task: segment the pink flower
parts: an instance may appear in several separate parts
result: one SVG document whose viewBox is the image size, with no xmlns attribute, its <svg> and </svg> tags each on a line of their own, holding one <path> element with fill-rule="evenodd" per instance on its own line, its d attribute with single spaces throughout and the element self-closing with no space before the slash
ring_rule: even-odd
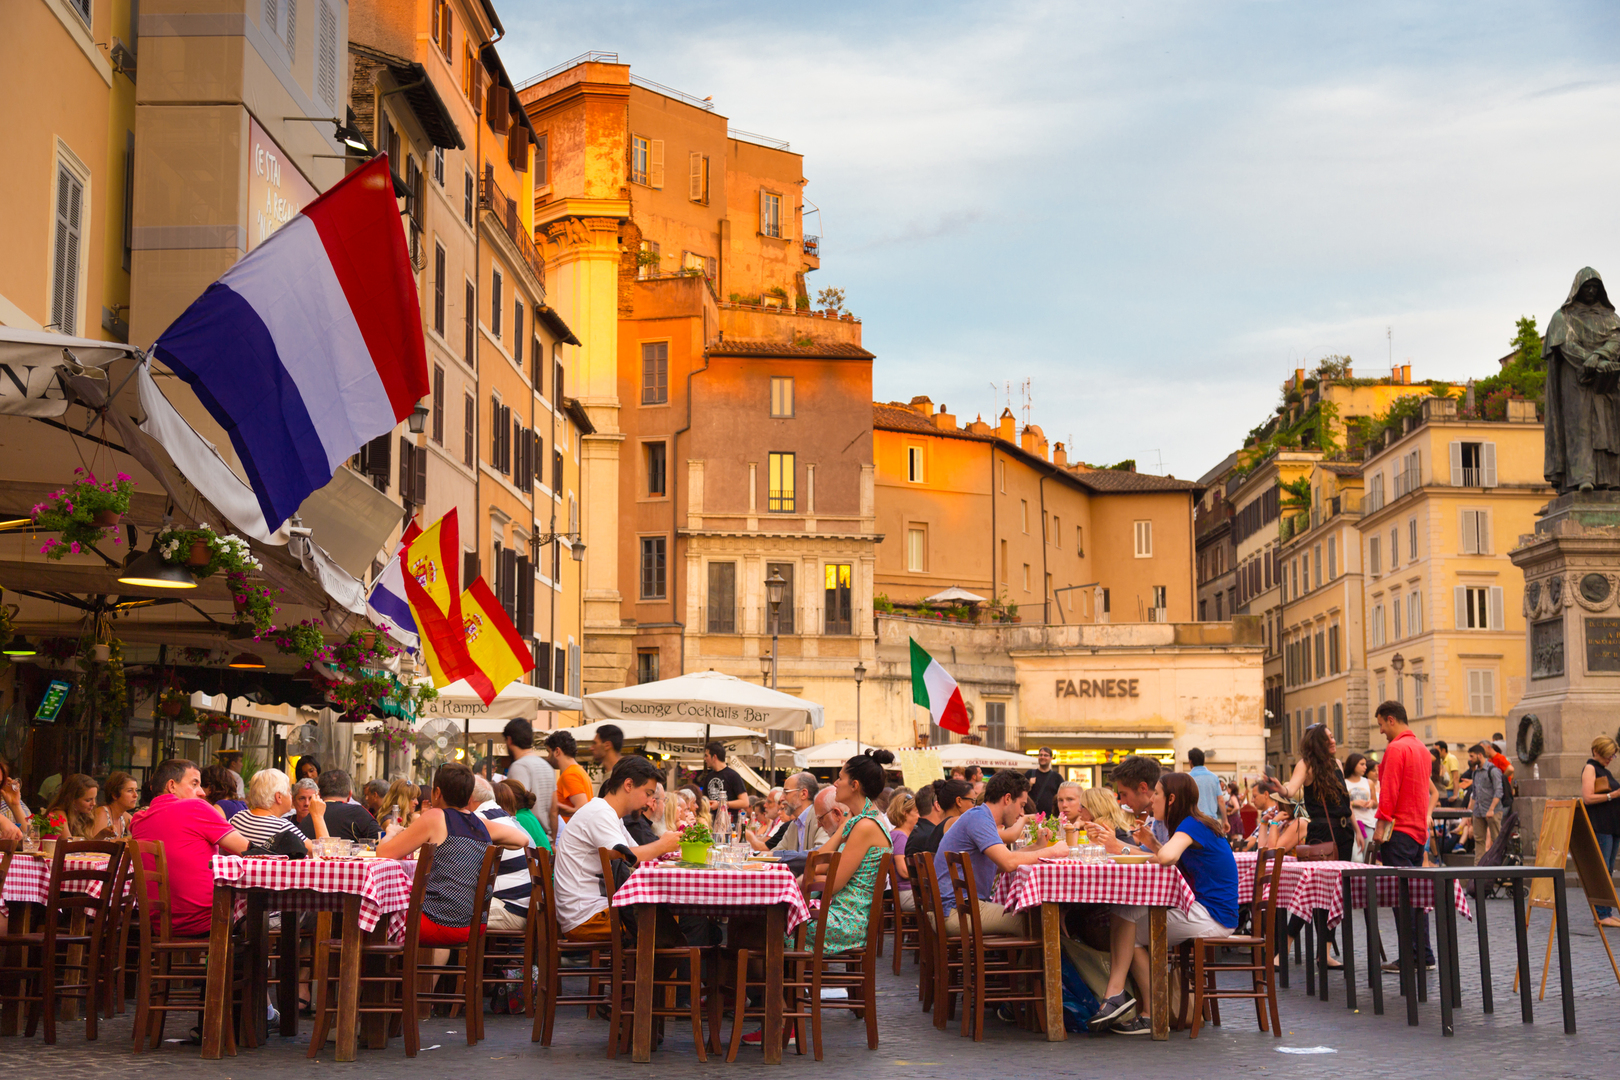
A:
<svg viewBox="0 0 1620 1080">
<path fill-rule="evenodd" d="M 121 472 L 116 475 L 119 482 L 132 482 L 132 478 L 127 474 Z"/>
<path fill-rule="evenodd" d="M 77 541 L 70 543 L 70 551 L 75 554 L 80 553 L 80 545 Z"/>
</svg>

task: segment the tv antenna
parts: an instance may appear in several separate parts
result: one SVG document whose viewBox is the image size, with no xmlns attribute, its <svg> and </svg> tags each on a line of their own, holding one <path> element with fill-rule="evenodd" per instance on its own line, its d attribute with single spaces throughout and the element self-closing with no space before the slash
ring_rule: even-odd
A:
<svg viewBox="0 0 1620 1080">
<path fill-rule="evenodd" d="M 1158 448 L 1152 451 L 1156 456 L 1156 464 L 1155 473 L 1159 475 L 1164 475 L 1165 470 L 1161 452 Z"/>
<path fill-rule="evenodd" d="M 1032 402 L 1032 378 L 1026 377 L 1020 384 L 1020 390 L 1023 403 L 1021 409 L 1023 416 L 1023 426 L 1027 427 L 1031 424 Z"/>
</svg>

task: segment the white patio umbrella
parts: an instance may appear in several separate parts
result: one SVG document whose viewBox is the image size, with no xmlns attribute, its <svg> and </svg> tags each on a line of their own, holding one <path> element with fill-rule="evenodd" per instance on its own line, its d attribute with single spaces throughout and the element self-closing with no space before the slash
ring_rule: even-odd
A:
<svg viewBox="0 0 1620 1080">
<path fill-rule="evenodd" d="M 941 603 L 955 601 L 971 603 L 982 603 L 987 599 L 955 585 L 942 591 L 926 598 L 926 602 Z"/>
<path fill-rule="evenodd" d="M 864 743 L 858 744 L 852 739 L 843 739 L 806 748 L 795 753 L 795 762 L 805 769 L 834 768 L 841 766 L 852 757 L 874 747 Z"/>
<path fill-rule="evenodd" d="M 942 766 L 947 769 L 959 767 L 975 766 L 987 769 L 1025 768 L 1033 766 L 1034 759 L 1019 753 L 963 743 L 933 747 Z"/>
<path fill-rule="evenodd" d="M 795 730 L 820 728 L 825 720 L 821 705 L 716 671 L 707 670 L 660 681 L 593 693 L 583 698 L 584 714 L 590 720 L 668 720 L 751 728 L 757 730 Z"/>
<path fill-rule="evenodd" d="M 490 704 L 486 705 L 466 680 L 459 680 L 440 689 L 438 697 L 423 708 L 423 717 L 447 717 L 460 719 L 483 718 L 501 720 L 520 718 L 533 720 L 541 709 L 560 711 L 577 711 L 581 709 L 581 699 L 519 682 L 513 682 L 503 689 Z"/>
</svg>

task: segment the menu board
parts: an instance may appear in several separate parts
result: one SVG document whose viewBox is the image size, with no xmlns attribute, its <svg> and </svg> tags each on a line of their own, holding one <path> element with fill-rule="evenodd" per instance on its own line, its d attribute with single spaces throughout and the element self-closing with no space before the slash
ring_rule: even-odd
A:
<svg viewBox="0 0 1620 1080">
<path fill-rule="evenodd" d="M 48 685 L 34 719 L 40 722 L 54 723 L 57 719 L 65 701 L 72 688 L 72 683 L 64 680 L 52 680 Z"/>
</svg>

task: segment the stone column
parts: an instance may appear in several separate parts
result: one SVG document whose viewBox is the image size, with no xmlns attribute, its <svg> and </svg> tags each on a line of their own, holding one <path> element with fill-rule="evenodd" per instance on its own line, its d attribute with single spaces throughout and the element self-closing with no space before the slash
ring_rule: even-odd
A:
<svg viewBox="0 0 1620 1080">
<path fill-rule="evenodd" d="M 1515 801 L 1527 862 L 1538 838 L 1542 805 L 1546 799 L 1580 797 L 1580 773 L 1590 753 L 1590 743 L 1598 734 L 1614 737 L 1620 712 L 1620 492 L 1598 491 L 1560 495 L 1544 508 L 1534 533 L 1523 537 L 1509 557 L 1525 573 L 1524 612 L 1528 624 L 1527 649 L 1528 692 L 1509 712 L 1505 732 L 1521 796 Z M 1542 745 L 1538 756 L 1531 745 L 1538 730 Z"/>
</svg>

